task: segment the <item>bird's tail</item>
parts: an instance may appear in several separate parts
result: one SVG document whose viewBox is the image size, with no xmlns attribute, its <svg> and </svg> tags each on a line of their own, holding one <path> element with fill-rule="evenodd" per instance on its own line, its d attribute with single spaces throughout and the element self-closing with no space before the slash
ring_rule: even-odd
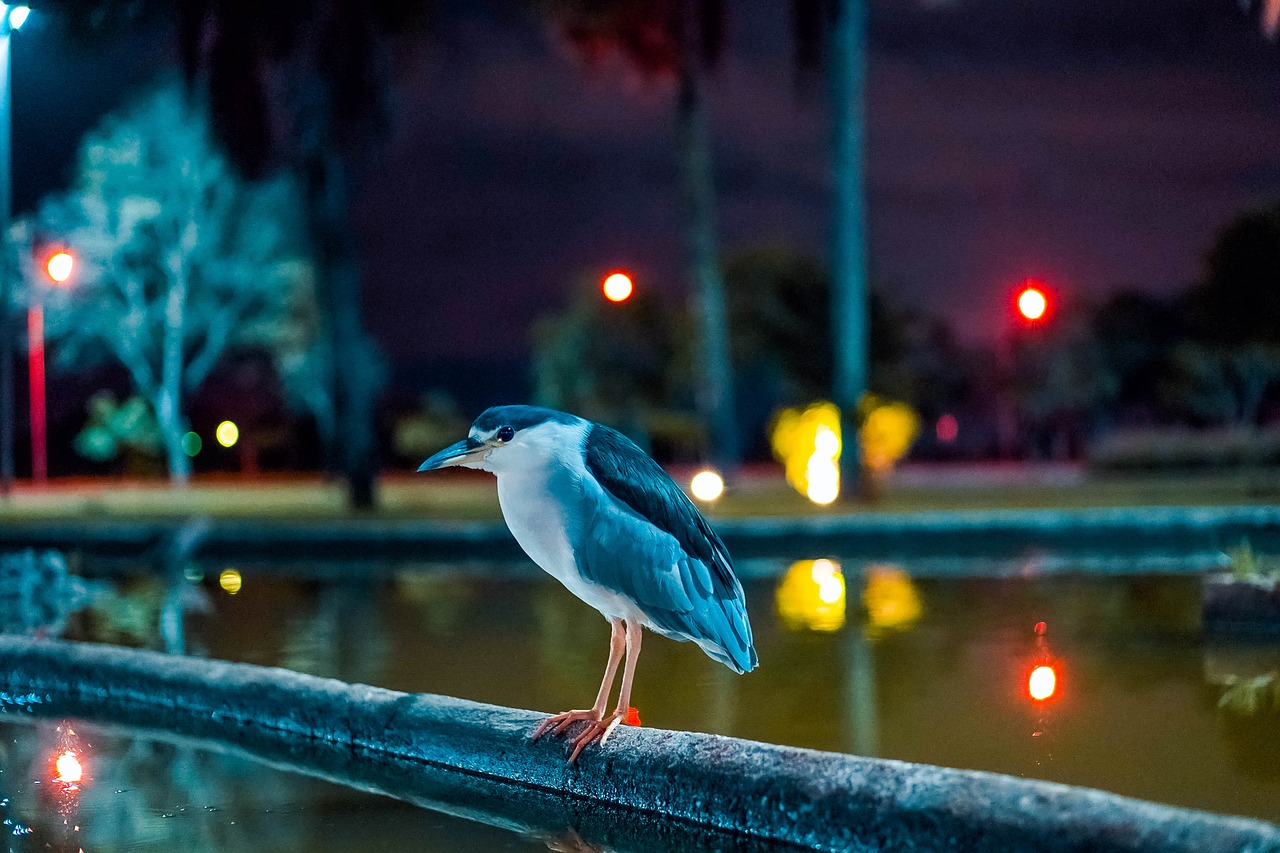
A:
<svg viewBox="0 0 1280 853">
<path fill-rule="evenodd" d="M 751 671 L 759 664 L 753 642 L 751 629 L 744 600 L 740 597 L 718 600 L 719 607 L 708 608 L 706 615 L 705 634 L 709 639 L 696 641 L 707 655 L 741 674 Z"/>
</svg>

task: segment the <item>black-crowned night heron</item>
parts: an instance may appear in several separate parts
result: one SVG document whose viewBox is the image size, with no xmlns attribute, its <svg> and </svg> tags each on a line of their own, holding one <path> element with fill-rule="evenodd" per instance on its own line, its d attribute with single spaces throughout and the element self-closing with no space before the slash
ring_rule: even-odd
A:
<svg viewBox="0 0 1280 853">
<path fill-rule="evenodd" d="M 582 600 L 602 613 L 611 625 L 610 653 L 601 686 L 592 708 L 559 713 L 540 724 L 533 739 L 549 731 L 560 734 L 575 722 L 586 721 L 587 727 L 574 738 L 570 763 L 595 739 L 603 743 L 628 712 L 642 626 L 679 641 L 694 641 L 708 656 L 743 674 L 757 665 L 743 591 L 724 544 L 689 499 L 660 466 L 623 435 L 609 428 L 560 411 L 528 406 L 504 406 L 487 409 L 475 420 L 466 438 L 425 460 L 419 472 L 459 465 L 496 474 L 500 507 L 512 534 L 532 560 Z M 625 663 L 617 707 L 607 715 L 605 711 L 625 651 Z"/>
</svg>

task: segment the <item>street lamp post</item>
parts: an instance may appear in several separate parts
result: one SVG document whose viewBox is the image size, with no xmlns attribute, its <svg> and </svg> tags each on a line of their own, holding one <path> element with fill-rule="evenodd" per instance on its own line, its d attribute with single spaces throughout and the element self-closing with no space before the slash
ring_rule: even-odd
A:
<svg viewBox="0 0 1280 853">
<path fill-rule="evenodd" d="M 32 455 L 32 478 L 34 483 L 43 484 L 47 479 L 47 423 L 45 361 L 43 319 L 43 299 L 40 287 L 33 285 L 28 310 L 28 349 L 30 416 Z M 56 286 L 67 282 L 74 268 L 74 257 L 66 251 L 59 251 L 51 256 L 45 266 L 48 277 Z"/>
<path fill-rule="evenodd" d="M 11 159 L 10 34 L 21 27 L 30 12 L 27 6 L 7 6 L 0 3 L 0 493 L 8 494 L 14 479 L 13 447 L 14 443 L 13 356 L 13 333 L 10 314 L 12 284 L 8 235 L 11 210 Z"/>
</svg>

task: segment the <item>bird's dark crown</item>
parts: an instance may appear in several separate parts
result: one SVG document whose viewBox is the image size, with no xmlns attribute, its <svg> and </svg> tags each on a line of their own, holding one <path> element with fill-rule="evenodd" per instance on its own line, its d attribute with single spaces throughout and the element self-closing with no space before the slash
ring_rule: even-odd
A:
<svg viewBox="0 0 1280 853">
<path fill-rule="evenodd" d="M 568 424 L 580 422 L 575 416 L 555 410 L 541 407 L 521 405 L 508 405 L 489 408 L 478 416 L 472 427 L 478 432 L 486 433 L 504 426 L 510 426 L 517 430 L 549 422 Z"/>
</svg>

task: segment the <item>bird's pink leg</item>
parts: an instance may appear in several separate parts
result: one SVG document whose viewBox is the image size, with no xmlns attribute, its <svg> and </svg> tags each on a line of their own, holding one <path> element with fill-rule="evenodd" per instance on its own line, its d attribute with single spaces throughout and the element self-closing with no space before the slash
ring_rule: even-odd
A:
<svg viewBox="0 0 1280 853">
<path fill-rule="evenodd" d="M 640 623 L 626 620 L 626 659 L 618 704 L 614 711 L 606 717 L 598 716 L 589 721 L 586 729 L 575 737 L 569 763 L 573 764 L 586 745 L 598 740 L 602 745 L 613 731 L 626 716 L 629 708 L 634 674 L 641 646 L 642 630 Z"/>
<path fill-rule="evenodd" d="M 604 713 L 620 661 L 626 648 L 627 640 L 623 620 L 615 619 L 611 621 L 610 653 L 605 673 L 595 701 L 591 709 L 581 710 L 572 710 L 553 715 L 539 725 L 532 736 L 535 741 L 549 731 L 558 735 L 574 722 L 581 720 L 599 721 L 604 717 Z"/>
</svg>

